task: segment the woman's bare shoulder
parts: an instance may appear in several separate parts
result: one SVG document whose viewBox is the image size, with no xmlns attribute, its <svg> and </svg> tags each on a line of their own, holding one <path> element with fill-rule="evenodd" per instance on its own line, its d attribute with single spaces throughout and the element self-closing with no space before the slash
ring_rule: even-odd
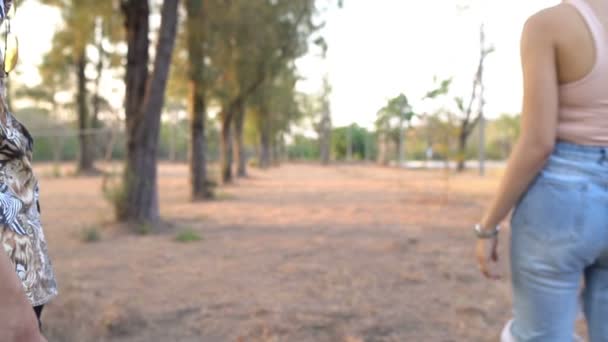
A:
<svg viewBox="0 0 608 342">
<path fill-rule="evenodd" d="M 524 34 L 541 35 L 546 38 L 550 38 L 553 36 L 558 37 L 562 34 L 563 30 L 570 26 L 576 18 L 576 9 L 571 5 L 564 3 L 560 3 L 560 4 L 540 10 L 528 18 L 524 27 Z"/>
</svg>

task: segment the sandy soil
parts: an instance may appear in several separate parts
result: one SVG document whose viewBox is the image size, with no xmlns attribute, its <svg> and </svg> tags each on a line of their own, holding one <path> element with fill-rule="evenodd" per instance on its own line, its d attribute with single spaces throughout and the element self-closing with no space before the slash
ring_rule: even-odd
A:
<svg viewBox="0 0 608 342">
<path fill-rule="evenodd" d="M 162 165 L 160 171 L 161 215 L 176 225 L 169 232 L 137 236 L 112 223 L 111 207 L 102 199 L 101 178 L 52 178 L 47 166 L 40 165 L 43 219 L 61 293 L 45 310 L 43 318 L 49 341 L 295 341 L 326 342 L 435 341 L 495 341 L 510 312 L 510 292 L 507 279 L 491 283 L 482 279 L 473 264 L 471 224 L 477 220 L 497 181 L 496 175 L 480 178 L 471 173 L 447 178 L 442 171 L 409 171 L 367 166 L 337 166 L 326 168 L 309 165 L 289 165 L 263 172 L 252 170 L 250 178 L 219 189 L 219 201 L 193 204 L 188 201 L 187 168 L 183 165 Z M 201 242 L 176 243 L 175 234 L 188 228 L 201 234 Z M 101 232 L 101 241 L 94 243 L 83 242 L 82 230 L 95 229 Z"/>
</svg>

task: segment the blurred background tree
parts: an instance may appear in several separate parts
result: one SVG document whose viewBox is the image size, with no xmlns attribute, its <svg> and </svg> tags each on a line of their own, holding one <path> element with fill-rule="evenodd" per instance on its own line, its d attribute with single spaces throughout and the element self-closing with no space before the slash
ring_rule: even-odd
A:
<svg viewBox="0 0 608 342">
<path fill-rule="evenodd" d="M 83 173 L 95 172 L 94 162 L 97 156 L 96 144 L 94 130 L 100 127 L 99 113 L 102 102 L 100 91 L 101 80 L 107 61 L 113 56 L 106 50 L 106 46 L 116 43 L 120 39 L 122 34 L 117 28 L 113 14 L 114 10 L 112 1 L 104 1 L 84 0 L 75 2 L 62 0 L 40 0 L 44 4 L 54 6 L 60 9 L 64 24 L 54 35 L 51 49 L 43 58 L 43 62 L 40 66 L 40 74 L 42 78 L 42 85 L 37 89 L 24 93 L 34 98 L 50 103 L 54 114 L 57 110 L 55 94 L 61 90 L 67 90 L 73 92 L 77 115 L 77 121 L 79 145 L 78 162 L 78 172 Z M 90 80 L 86 74 L 89 67 L 94 71 L 94 77 Z"/>
<path fill-rule="evenodd" d="M 452 79 L 435 80 L 434 87 L 420 98 L 402 93 L 388 99 L 375 115 L 375 124 L 368 126 L 343 123 L 336 128 L 332 119 L 330 73 L 326 70 L 316 92 L 302 93 L 297 87 L 301 77 L 295 63 L 315 48 L 322 60 L 330 48 L 323 37 L 324 22 L 320 13 L 329 6 L 341 6 L 340 2 L 331 0 L 271 1 L 220 0 L 144 1 L 129 0 L 101 2 L 93 1 L 39 0 L 59 11 L 63 23 L 54 34 L 52 48 L 42 59 L 39 69 L 41 84 L 33 87 L 17 87 L 13 95 L 29 100 L 36 108 L 23 107 L 21 115 L 35 127 L 38 139 L 46 143 L 36 145 L 37 160 L 76 160 L 78 173 L 96 172 L 95 159 L 125 160 L 124 191 L 116 208 L 120 218 L 137 221 L 155 221 L 159 219 L 155 178 L 157 159 L 189 163 L 190 190 L 192 201 L 212 198 L 216 181 L 230 182 L 234 176 L 247 177 L 249 164 L 266 169 L 285 160 L 313 161 L 328 164 L 332 161 L 377 161 L 384 165 L 391 163 L 402 165 L 408 160 L 442 160 L 447 167 L 453 161 L 462 169 L 466 160 L 474 158 L 481 150 L 469 142 L 483 136 L 476 124 L 479 120 L 485 59 L 494 49 L 482 47 L 470 97 L 446 103 Z M 488 158 L 499 160 L 507 157 L 519 132 L 517 116 L 505 115 L 487 122 L 483 147 Z M 124 86 L 126 93 L 124 105 L 118 100 Z M 150 52 L 150 44 L 156 44 L 156 53 Z M 126 84 L 117 86 L 116 81 L 123 78 Z M 426 102 L 427 112 L 419 111 Z M 116 17 L 117 11 L 122 11 L 124 17 Z"/>
</svg>

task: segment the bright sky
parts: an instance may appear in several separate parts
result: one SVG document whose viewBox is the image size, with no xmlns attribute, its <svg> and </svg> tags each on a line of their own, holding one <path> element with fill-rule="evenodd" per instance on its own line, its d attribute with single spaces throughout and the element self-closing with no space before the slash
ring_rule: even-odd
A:
<svg viewBox="0 0 608 342">
<path fill-rule="evenodd" d="M 488 41 L 497 49 L 488 59 L 486 64 L 487 114 L 492 117 L 502 113 L 518 113 L 521 107 L 522 87 L 519 53 L 519 40 L 522 27 L 527 17 L 542 8 L 557 4 L 558 0 L 346 0 L 343 8 L 330 10 L 326 15 L 327 25 L 323 31 L 329 46 L 329 53 L 325 62 L 312 55 L 298 61 L 300 72 L 308 79 L 298 84 L 301 91 L 318 92 L 323 74 L 328 73 L 333 90 L 331 100 L 333 121 L 336 126 L 345 125 L 355 122 L 361 125 L 372 126 L 377 110 L 385 104 L 387 99 L 403 92 L 415 103 L 432 85 L 433 75 L 440 78 L 455 77 L 451 96 L 468 96 L 478 55 L 479 25 L 482 18 L 486 24 Z M 45 51 L 49 49 L 54 29 L 61 23 L 58 11 L 28 0 L 19 10 L 12 27 L 20 37 L 20 70 L 24 82 L 32 85 L 38 82 L 36 67 Z M 459 11 L 456 4 L 467 2 L 472 5 L 469 11 Z"/>
<path fill-rule="evenodd" d="M 343 8 L 330 11 L 327 15 L 327 25 L 324 33 L 329 45 L 328 59 L 323 63 L 317 58 L 309 57 L 299 61 L 298 66 L 308 80 L 299 85 L 302 90 L 312 92 L 319 88 L 319 75 L 327 71 L 333 88 L 331 108 L 334 125 L 339 126 L 355 122 L 361 125 L 372 126 L 377 111 L 385 104 L 387 99 L 404 92 L 413 103 L 431 88 L 434 74 L 441 78 L 455 77 L 451 96 L 469 96 L 479 53 L 479 33 L 480 17 L 486 22 L 487 41 L 495 46 L 496 50 L 487 60 L 485 75 L 486 81 L 486 111 L 489 117 L 505 113 L 518 113 L 521 107 L 522 87 L 519 47 L 519 41 L 523 24 L 528 17 L 540 9 L 557 4 L 560 0 L 479 0 L 467 1 L 472 5 L 471 10 L 463 12 L 458 10 L 457 5 L 466 1 L 444 0 L 346 0 Z"/>
<path fill-rule="evenodd" d="M 51 41 L 55 30 L 61 23 L 61 19 L 60 14 L 57 10 L 34 1 L 26 1 L 17 9 L 17 13 L 11 24 L 12 31 L 16 33 L 19 39 L 19 58 L 18 71 L 22 74 L 21 81 L 29 85 L 34 85 L 39 82 L 37 67 L 41 61 L 43 55 L 51 48 Z"/>
</svg>

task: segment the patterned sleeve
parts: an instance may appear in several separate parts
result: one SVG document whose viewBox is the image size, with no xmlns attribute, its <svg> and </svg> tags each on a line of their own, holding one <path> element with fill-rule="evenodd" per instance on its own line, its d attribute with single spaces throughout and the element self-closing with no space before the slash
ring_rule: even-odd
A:
<svg viewBox="0 0 608 342">
<path fill-rule="evenodd" d="M 0 113 L 0 117 L 5 117 L 2 119 L 6 120 L 6 113 L 7 109 L 5 101 L 5 76 L 4 71 L 0 67 L 0 106 L 3 106 L 0 109 L 3 113 Z M 2 23 L 13 3 L 13 0 L 0 0 L 0 23 Z M 6 137 L 6 132 L 5 128 L 3 124 L 3 120 L 0 120 L 0 140 L 5 139 Z M 0 50 L 0 64 L 4 63 L 3 62 L 4 57 Z"/>
<path fill-rule="evenodd" d="M 9 11 L 9 10 L 12 5 L 13 0 L 0 0 L 0 21 L 2 21 L 6 16 Z"/>
</svg>

